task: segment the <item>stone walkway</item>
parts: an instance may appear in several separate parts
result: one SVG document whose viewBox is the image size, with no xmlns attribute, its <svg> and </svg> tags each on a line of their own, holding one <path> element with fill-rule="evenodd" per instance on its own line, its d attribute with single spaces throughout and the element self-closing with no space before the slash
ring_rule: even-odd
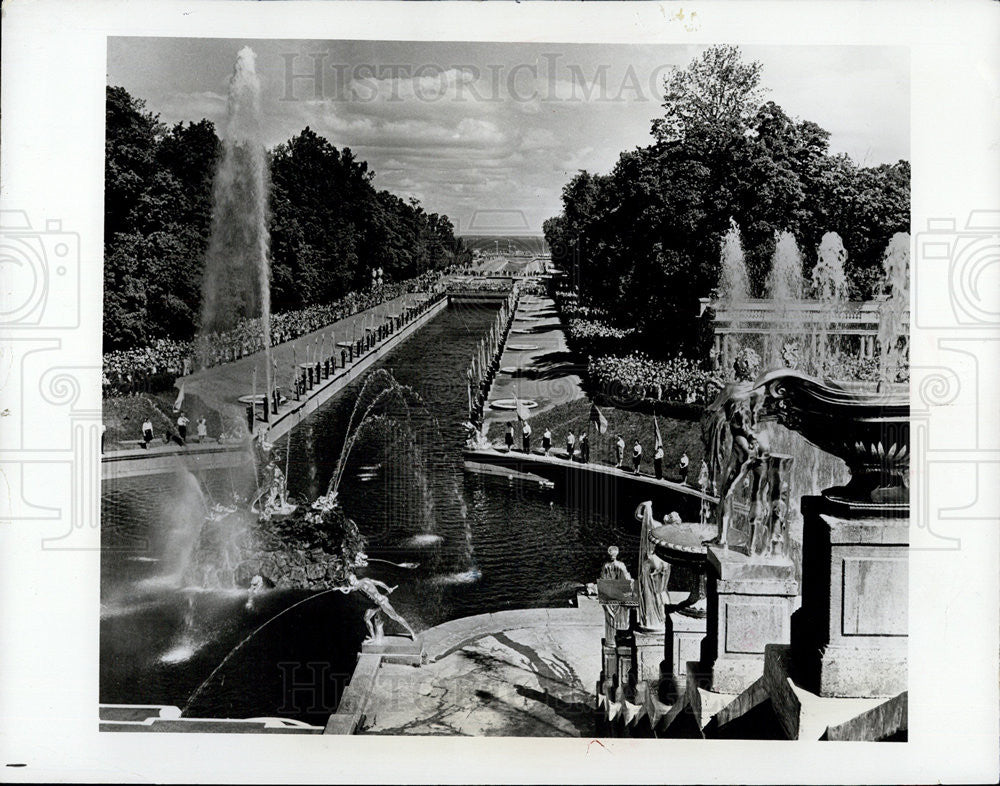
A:
<svg viewBox="0 0 1000 786">
<path fill-rule="evenodd" d="M 510 399 L 516 394 L 519 399 L 536 401 L 539 407 L 529 410 L 532 417 L 559 404 L 584 397 L 579 359 L 570 352 L 554 301 L 550 297 L 526 295 L 521 297 L 518 309 L 500 361 L 500 369 L 492 386 L 484 411 L 485 423 L 514 421 L 517 416 L 511 411 L 495 410 L 490 408 L 489 402 L 498 399 Z M 535 347 L 533 349 L 517 350 L 518 345 Z"/>
<path fill-rule="evenodd" d="M 285 396 L 289 395 L 293 373 L 293 359 L 300 364 L 306 362 L 306 349 L 314 350 L 317 338 L 325 338 L 325 351 L 330 352 L 333 346 L 331 334 L 336 342 L 349 341 L 363 337 L 365 328 L 382 324 L 391 315 L 398 314 L 408 307 L 416 305 L 428 298 L 427 293 L 408 293 L 313 332 L 272 347 L 272 355 L 277 367 L 277 382 Z M 186 393 L 196 394 L 212 408 L 221 409 L 227 405 L 234 406 L 238 397 L 252 393 L 253 370 L 257 370 L 257 393 L 265 392 L 265 352 L 259 351 L 240 359 L 194 373 L 178 379 L 177 384 L 183 383 Z"/>
<path fill-rule="evenodd" d="M 580 598 L 580 608 L 508 611 L 460 619 L 423 632 L 422 637 L 430 662 L 420 667 L 382 663 L 365 711 L 366 721 L 361 733 L 395 735 L 549 736 L 572 737 L 591 736 L 594 732 L 595 687 L 599 677 L 603 615 L 595 600 Z"/>
</svg>

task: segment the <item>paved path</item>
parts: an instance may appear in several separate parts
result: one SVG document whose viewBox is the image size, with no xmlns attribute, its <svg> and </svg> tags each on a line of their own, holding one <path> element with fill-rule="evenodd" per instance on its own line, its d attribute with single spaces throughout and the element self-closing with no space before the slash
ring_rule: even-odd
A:
<svg viewBox="0 0 1000 786">
<path fill-rule="evenodd" d="M 432 628 L 421 635 L 430 662 L 419 668 L 383 662 L 376 676 L 373 693 L 367 704 L 365 734 L 508 736 L 591 736 L 594 731 L 595 687 L 600 674 L 603 616 L 600 607 L 592 599 L 580 598 L 580 608 L 507 611 L 464 618 Z"/>
<path fill-rule="evenodd" d="M 316 339 L 325 337 L 326 352 L 332 349 L 331 333 L 337 343 L 363 337 L 365 327 L 377 326 L 385 322 L 389 315 L 398 314 L 408 307 L 417 304 L 428 298 L 428 293 L 408 293 L 387 302 L 272 348 L 272 355 L 277 365 L 277 383 L 286 396 L 290 391 L 293 372 L 293 358 L 300 364 L 306 362 L 306 348 L 316 346 Z M 237 404 L 238 397 L 251 394 L 253 370 L 257 369 L 257 393 L 262 394 L 265 390 L 265 354 L 263 350 L 234 361 L 200 371 L 178 379 L 178 386 L 183 382 L 185 393 L 197 394 L 207 405 L 217 410 Z"/>
<path fill-rule="evenodd" d="M 519 399 L 537 401 L 538 407 L 529 411 L 534 416 L 557 405 L 585 397 L 581 376 L 583 371 L 578 358 L 570 352 L 554 301 L 546 296 L 522 295 L 500 362 L 500 368 L 489 394 L 484 411 L 485 423 L 514 421 L 517 417 L 513 412 L 491 409 L 489 402 L 498 399 L 510 399 L 516 394 Z M 536 347 L 535 349 L 517 350 L 518 345 Z"/>
</svg>

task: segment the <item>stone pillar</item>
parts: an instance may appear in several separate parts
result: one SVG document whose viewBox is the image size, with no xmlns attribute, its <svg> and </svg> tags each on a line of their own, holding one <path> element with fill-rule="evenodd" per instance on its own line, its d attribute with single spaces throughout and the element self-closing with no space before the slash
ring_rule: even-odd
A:
<svg viewBox="0 0 1000 786">
<path fill-rule="evenodd" d="M 687 672 L 687 662 L 692 661 L 699 661 L 703 642 L 706 634 L 706 618 L 689 616 L 676 611 L 667 615 L 664 643 L 665 648 L 664 653 L 663 672 L 660 684 L 659 697 L 662 702 L 671 703 L 684 695 Z"/>
<path fill-rule="evenodd" d="M 802 608 L 795 615 L 793 645 L 796 661 L 804 664 L 803 686 L 824 696 L 847 697 L 893 696 L 907 689 L 909 515 L 875 515 L 871 504 L 862 507 L 815 496 L 803 498 L 803 587 Z"/>
<path fill-rule="evenodd" d="M 655 684 L 660 680 L 661 672 L 661 665 L 664 659 L 665 645 L 665 631 L 645 631 L 637 629 L 634 634 L 635 646 L 635 657 L 636 677 L 639 682 L 645 681 Z"/>
<path fill-rule="evenodd" d="M 766 644 L 787 644 L 790 640 L 790 620 L 799 588 L 793 564 L 789 558 L 751 557 L 711 545 L 708 549 L 709 574 L 707 632 L 702 651 L 702 665 L 710 674 L 708 688 L 715 692 L 740 694 L 763 674 L 765 648 Z"/>
<path fill-rule="evenodd" d="M 602 667 L 600 680 L 603 683 L 607 681 L 613 681 L 617 674 L 617 649 L 613 642 L 609 644 L 606 638 L 602 638 Z"/>
<path fill-rule="evenodd" d="M 636 682 L 635 661 L 635 657 L 633 647 L 633 642 L 625 642 L 619 641 L 616 647 L 617 661 L 617 671 L 618 685 L 623 687 L 628 695 L 632 695 L 631 694 Z"/>
</svg>

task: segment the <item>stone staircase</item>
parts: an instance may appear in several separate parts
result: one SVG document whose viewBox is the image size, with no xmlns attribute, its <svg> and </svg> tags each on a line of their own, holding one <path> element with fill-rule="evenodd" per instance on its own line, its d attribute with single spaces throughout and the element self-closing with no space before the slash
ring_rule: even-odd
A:
<svg viewBox="0 0 1000 786">
<path fill-rule="evenodd" d="M 703 670 L 697 661 L 689 661 L 686 690 L 671 703 L 664 702 L 660 681 L 645 681 L 628 690 L 617 684 L 617 680 L 606 680 L 597 686 L 598 733 L 613 737 L 651 738 L 826 740 L 835 741 L 905 741 L 907 737 L 907 692 L 892 697 L 862 698 L 823 697 L 800 686 L 791 675 L 795 672 L 788 645 L 768 645 L 765 657 L 764 674 L 739 694 L 715 692 L 704 688 Z"/>
</svg>

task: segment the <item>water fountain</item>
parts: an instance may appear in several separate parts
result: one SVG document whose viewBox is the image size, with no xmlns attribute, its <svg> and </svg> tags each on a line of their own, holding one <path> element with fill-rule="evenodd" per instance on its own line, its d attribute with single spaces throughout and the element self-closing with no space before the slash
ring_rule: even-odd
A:
<svg viewBox="0 0 1000 786">
<path fill-rule="evenodd" d="M 709 559 L 717 578 L 716 590 L 709 593 L 709 625 L 702 660 L 715 691 L 739 693 L 760 676 L 766 654 L 772 671 L 794 674 L 797 684 L 822 696 L 851 698 L 892 697 L 907 689 L 906 619 L 909 529 L 909 390 L 895 381 L 906 358 L 899 326 L 908 307 L 909 235 L 897 234 L 890 242 L 883 259 L 884 295 L 878 300 L 880 363 L 877 386 L 843 385 L 790 369 L 773 369 L 727 393 L 723 404 L 726 424 L 733 435 L 729 466 L 741 465 L 738 475 L 730 468 L 721 490 L 717 513 L 722 544 L 709 547 Z M 767 545 L 788 523 L 788 459 L 770 449 L 759 428 L 770 422 L 800 435 L 827 455 L 839 457 L 849 469 L 850 480 L 803 496 L 798 506 L 803 516 L 802 556 L 799 570 Z M 843 303 L 843 249 L 835 235 L 826 235 L 820 250 L 821 263 L 813 282 L 830 310 Z M 752 479 L 744 521 L 749 529 L 747 547 L 738 555 L 724 545 L 728 516 L 738 516 L 730 491 L 746 477 Z M 769 613 L 767 624 L 761 624 L 761 608 L 756 609 L 751 636 L 738 597 L 752 593 Z M 822 333 L 815 345 L 814 368 L 823 371 L 836 350 Z M 801 582 L 801 609 L 790 614 Z M 762 540 L 755 537 L 759 526 L 765 531 Z"/>
<path fill-rule="evenodd" d="M 784 361 L 783 351 L 789 342 L 794 342 L 797 338 L 788 328 L 788 323 L 793 320 L 794 308 L 802 298 L 803 292 L 802 259 L 793 234 L 787 231 L 775 233 L 775 248 L 772 258 L 772 265 L 766 281 L 767 296 L 774 303 L 775 327 L 767 336 L 764 352 L 768 366 L 782 365 Z"/>
<path fill-rule="evenodd" d="M 261 340 L 265 353 L 264 371 L 267 395 L 273 390 L 273 370 L 271 358 L 269 237 L 267 220 L 268 200 L 268 168 L 261 123 L 261 87 L 255 68 L 256 55 L 248 46 L 239 51 L 230 81 L 221 155 L 213 187 L 213 215 L 203 283 L 202 333 L 206 334 L 231 328 L 242 318 L 260 319 Z"/>
<path fill-rule="evenodd" d="M 908 359 L 904 336 L 899 335 L 899 327 L 909 307 L 909 258 L 910 236 L 906 233 L 895 233 L 890 241 L 883 256 L 884 291 L 879 313 L 878 341 L 880 346 L 880 385 L 888 389 L 897 382 L 901 371 L 905 372 Z"/>
<path fill-rule="evenodd" d="M 817 251 L 817 262 L 811 277 L 812 296 L 822 307 L 812 325 L 811 333 L 805 349 L 804 368 L 812 374 L 822 377 L 828 373 L 830 364 L 837 354 L 837 345 L 831 346 L 830 330 L 835 315 L 843 309 L 847 298 L 847 283 L 844 269 L 847 253 L 838 234 L 834 232 L 828 232 L 823 235 Z"/>
<path fill-rule="evenodd" d="M 749 298 L 749 281 L 739 228 L 734 219 L 730 218 L 730 225 L 722 240 L 720 250 L 720 265 L 719 284 L 717 290 L 717 300 L 726 303 L 734 310 L 738 310 Z M 731 366 L 734 349 L 728 341 L 722 340 L 718 360 L 722 368 L 727 369 Z M 738 323 L 732 327 L 739 329 Z"/>
<path fill-rule="evenodd" d="M 719 298 L 734 303 L 741 303 L 749 299 L 750 289 L 739 227 L 734 219 L 730 217 L 730 224 L 722 240 L 720 256 L 720 271 L 718 293 Z"/>
<path fill-rule="evenodd" d="M 720 497 L 715 509 L 716 536 L 705 545 L 709 580 L 707 628 L 699 659 L 713 691 L 738 694 L 760 678 L 768 646 L 785 659 L 792 644 L 805 687 L 824 696 L 864 697 L 893 695 L 906 688 L 906 547 L 908 543 L 908 504 L 909 406 L 906 385 L 895 384 L 905 363 L 905 340 L 898 339 L 908 306 L 908 235 L 894 236 L 883 258 L 884 293 L 878 298 L 879 382 L 834 382 L 828 375 L 839 366 L 844 344 L 830 330 L 846 305 L 845 251 L 838 235 L 828 232 L 821 242 L 812 281 L 813 301 L 797 304 L 802 269 L 791 236 L 778 236 L 768 288 L 771 300 L 751 304 L 757 321 L 773 334 L 804 329 L 809 336 L 801 368 L 791 369 L 769 340 L 767 356 L 770 368 L 762 368 L 751 344 L 725 353 L 736 374 L 706 411 L 703 424 L 712 485 Z M 737 270 L 736 231 L 732 226 L 725 241 L 722 291 L 743 278 Z M 664 526 L 657 532 L 670 554 L 672 527 Z M 739 313 L 740 303 L 728 299 L 724 304 Z M 801 587 L 801 610 L 793 614 Z M 747 595 L 756 599 L 753 608 L 746 606 Z M 729 324 L 739 326 L 737 312 Z"/>
</svg>

